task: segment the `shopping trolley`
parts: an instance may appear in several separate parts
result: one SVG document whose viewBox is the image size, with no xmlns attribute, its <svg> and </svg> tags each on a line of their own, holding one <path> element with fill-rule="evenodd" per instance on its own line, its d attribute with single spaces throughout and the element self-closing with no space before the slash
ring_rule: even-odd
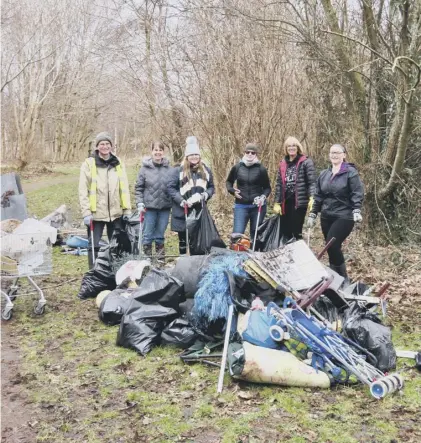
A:
<svg viewBox="0 0 421 443">
<path fill-rule="evenodd" d="M 52 272 L 52 248 L 51 235 L 45 232 L 37 233 L 13 234 L 1 233 L 1 272 L 0 276 L 1 282 L 1 293 L 5 299 L 5 303 L 1 315 L 3 320 L 11 320 L 13 313 L 13 302 L 18 295 L 18 280 L 22 278 L 26 278 L 40 296 L 34 307 L 34 313 L 41 316 L 45 310 L 46 301 L 43 292 L 33 279 L 34 276 L 47 275 Z M 3 289 L 3 281 L 12 280 L 11 286 L 7 289 Z"/>
</svg>

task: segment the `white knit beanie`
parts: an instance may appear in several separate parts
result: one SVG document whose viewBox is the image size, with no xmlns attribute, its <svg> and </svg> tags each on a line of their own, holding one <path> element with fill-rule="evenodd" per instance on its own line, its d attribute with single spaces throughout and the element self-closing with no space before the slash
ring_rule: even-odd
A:
<svg viewBox="0 0 421 443">
<path fill-rule="evenodd" d="M 186 138 L 185 158 L 186 158 L 191 155 L 192 155 L 196 154 L 200 156 L 200 150 L 198 142 L 196 137 L 194 136 L 190 136 Z"/>
</svg>

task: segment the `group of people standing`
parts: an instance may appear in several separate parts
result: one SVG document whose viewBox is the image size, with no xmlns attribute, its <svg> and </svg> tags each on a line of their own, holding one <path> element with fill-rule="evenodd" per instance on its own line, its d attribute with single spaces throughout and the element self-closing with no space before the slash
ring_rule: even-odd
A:
<svg viewBox="0 0 421 443">
<path fill-rule="evenodd" d="M 329 157 L 331 165 L 317 176 L 313 160 L 305 155 L 301 143 L 295 137 L 288 137 L 284 144 L 284 157 L 279 164 L 276 180 L 273 212 L 282 216 L 283 234 L 286 239 L 301 239 L 306 215 L 308 229 L 313 228 L 320 212 L 321 226 L 326 242 L 335 237 L 335 241 L 328 250 L 330 267 L 347 279 L 345 262 L 341 247 L 344 240 L 349 236 L 355 224 L 362 221 L 361 211 L 364 195 L 363 185 L 354 164 L 346 162 L 346 149 L 337 143 L 330 148 Z M 171 167 L 166 157 L 164 143 L 157 141 L 151 144 L 151 156 L 144 159 L 135 184 L 135 197 L 137 209 L 144 214 L 143 246 L 145 255 L 151 256 L 154 242 L 157 256 L 165 256 L 165 233 L 171 215 L 171 230 L 178 233 L 180 255 L 185 254 L 187 249 L 186 228 L 186 215 L 194 208 L 198 209 L 209 201 L 215 192 L 212 170 L 203 163 L 200 148 L 196 137 L 191 136 L 186 139 L 184 159 L 180 166 Z M 107 133 L 101 133 L 96 136 L 94 153 L 82 164 L 79 187 L 79 197 L 85 224 L 93 231 L 94 246 L 97 250 L 105 225 L 109 239 L 122 217 L 131 215 L 131 208 L 127 176 L 121 160 L 112 153 L 113 141 Z M 243 158 L 232 167 L 226 181 L 227 191 L 235 198 L 233 233 L 244 234 L 249 222 L 251 238 L 266 215 L 268 198 L 272 191 L 268 172 L 258 158 L 262 148 L 256 143 L 249 143 L 245 145 Z"/>
</svg>

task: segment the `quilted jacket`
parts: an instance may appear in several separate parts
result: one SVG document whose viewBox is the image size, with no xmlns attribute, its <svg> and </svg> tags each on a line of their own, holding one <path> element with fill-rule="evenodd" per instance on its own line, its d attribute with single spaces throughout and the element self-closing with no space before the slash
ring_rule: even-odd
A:
<svg viewBox="0 0 421 443">
<path fill-rule="evenodd" d="M 143 203 L 147 209 L 154 209 L 159 210 L 166 209 L 170 209 L 172 205 L 172 201 L 167 191 L 167 183 L 171 168 L 168 161 L 165 157 L 161 164 L 155 164 L 150 157 L 143 160 L 142 166 L 139 171 L 135 187 L 135 194 L 136 204 Z"/>
</svg>

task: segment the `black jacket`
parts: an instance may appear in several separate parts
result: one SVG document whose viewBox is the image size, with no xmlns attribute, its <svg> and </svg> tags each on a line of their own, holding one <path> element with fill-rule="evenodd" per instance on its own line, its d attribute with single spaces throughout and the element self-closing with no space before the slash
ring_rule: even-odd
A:
<svg viewBox="0 0 421 443">
<path fill-rule="evenodd" d="M 236 186 L 240 191 L 241 199 L 235 199 L 235 203 L 242 204 L 253 204 L 253 200 L 257 197 L 262 195 L 269 196 L 271 192 L 271 187 L 267 169 L 259 163 L 253 164 L 252 166 L 248 167 L 241 161 L 233 167 L 230 172 L 226 181 L 226 188 L 230 194 L 235 195 L 234 184 L 236 181 Z"/>
<path fill-rule="evenodd" d="M 317 213 L 321 212 L 321 217 L 330 217 L 348 219 L 352 220 L 353 216 L 352 212 L 356 209 L 361 209 L 364 197 L 364 189 L 357 170 L 353 164 L 349 163 L 343 163 L 339 172 L 333 177 L 331 167 L 321 172 L 317 181 L 312 212 Z"/>
<path fill-rule="evenodd" d="M 181 232 L 186 230 L 184 210 L 180 205 L 183 199 L 180 193 L 180 173 L 182 169 L 182 166 L 176 166 L 170 171 L 167 186 L 167 190 L 173 202 L 171 221 L 171 230 L 175 232 Z M 206 192 L 209 196 L 209 200 L 214 195 L 215 189 L 213 179 L 213 175 L 210 169 L 205 165 L 203 165 L 209 174 L 209 180 L 207 184 Z M 193 172 L 192 177 L 195 182 L 197 174 Z M 197 190 L 193 187 L 192 191 L 193 195 Z"/>
<path fill-rule="evenodd" d="M 316 173 L 313 160 L 303 155 L 296 157 L 297 167 L 295 186 L 295 208 L 305 208 L 308 206 L 309 198 L 314 195 L 316 186 Z M 286 158 L 280 162 L 278 171 L 275 189 L 275 198 L 274 202 L 282 205 L 283 212 L 281 213 L 285 214 L 286 170 L 288 166 L 289 160 Z"/>
<path fill-rule="evenodd" d="M 167 184 L 168 178 L 171 168 L 167 159 L 165 157 L 161 164 L 157 164 L 152 161 L 152 158 L 148 158 L 143 161 L 142 166 L 139 171 L 135 187 L 135 194 L 136 204 L 143 203 L 147 209 L 153 209 L 157 210 L 168 209 L 172 208 L 172 201 L 167 191 Z"/>
</svg>

